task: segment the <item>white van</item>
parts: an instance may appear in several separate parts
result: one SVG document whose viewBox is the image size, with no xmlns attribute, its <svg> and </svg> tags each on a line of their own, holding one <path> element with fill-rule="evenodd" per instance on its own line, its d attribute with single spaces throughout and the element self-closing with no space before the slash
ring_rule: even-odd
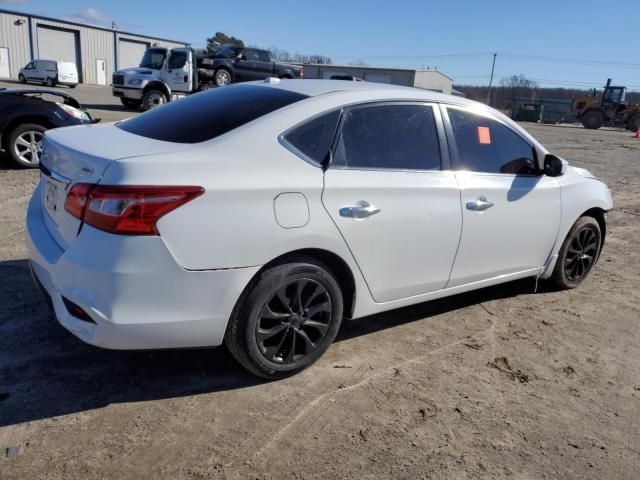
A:
<svg viewBox="0 0 640 480">
<path fill-rule="evenodd" d="M 34 60 L 20 70 L 18 78 L 21 83 L 30 82 L 37 82 L 46 84 L 49 86 L 54 86 L 58 84 L 62 85 L 66 85 L 73 89 L 78 83 L 78 74 L 76 65 L 72 62 L 68 62 L 49 60 Z"/>
</svg>

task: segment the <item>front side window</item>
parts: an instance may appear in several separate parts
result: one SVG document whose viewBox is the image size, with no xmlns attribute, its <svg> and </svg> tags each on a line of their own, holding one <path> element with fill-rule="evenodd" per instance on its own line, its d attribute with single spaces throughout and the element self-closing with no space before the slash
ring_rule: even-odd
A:
<svg viewBox="0 0 640 480">
<path fill-rule="evenodd" d="M 185 66 L 188 57 L 187 52 L 181 51 L 172 52 L 168 62 L 168 69 L 181 69 Z"/>
<path fill-rule="evenodd" d="M 160 108 L 150 110 L 140 115 L 117 124 L 118 128 L 137 135 L 163 141 L 181 143 L 197 143 L 215 138 L 267 114 L 308 97 L 302 94 L 281 89 L 254 85 L 239 85 L 222 88 L 213 89 L 172 102 Z"/>
<path fill-rule="evenodd" d="M 347 168 L 428 170 L 437 170 L 441 168 L 440 147 L 433 110 L 431 106 L 405 104 L 407 105 L 385 105 L 355 108 L 346 112 L 332 166 Z"/>
<path fill-rule="evenodd" d="M 166 49 L 147 49 L 144 54 L 139 66 L 140 68 L 161 69 L 163 65 L 166 55 Z"/>
<path fill-rule="evenodd" d="M 244 56 L 243 60 L 250 61 L 258 61 L 258 55 L 257 51 L 253 50 L 246 50 L 243 52 Z"/>
<path fill-rule="evenodd" d="M 297 127 L 285 134 L 284 139 L 299 151 L 318 164 L 322 164 L 327 157 L 340 115 L 340 110 L 322 115 Z"/>
<path fill-rule="evenodd" d="M 448 113 L 455 139 L 458 156 L 454 166 L 459 170 L 467 170 L 476 172 L 527 175 L 538 174 L 533 147 L 511 129 L 496 121 L 464 110 L 449 108 Z"/>
</svg>

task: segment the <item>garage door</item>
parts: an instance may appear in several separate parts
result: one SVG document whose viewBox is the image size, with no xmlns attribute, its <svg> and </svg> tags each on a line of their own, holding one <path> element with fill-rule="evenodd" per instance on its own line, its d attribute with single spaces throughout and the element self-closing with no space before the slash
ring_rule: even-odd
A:
<svg viewBox="0 0 640 480">
<path fill-rule="evenodd" d="M 140 62 L 145 51 L 149 44 L 142 42 L 120 39 L 119 44 L 119 48 L 118 67 L 119 69 L 139 66 Z"/>
<path fill-rule="evenodd" d="M 77 54 L 77 48 L 76 35 L 74 31 L 62 30 L 50 28 L 38 25 L 37 29 L 38 59 L 64 61 L 76 63 L 77 68 L 80 73 L 82 67 L 77 64 L 78 55 Z"/>
</svg>

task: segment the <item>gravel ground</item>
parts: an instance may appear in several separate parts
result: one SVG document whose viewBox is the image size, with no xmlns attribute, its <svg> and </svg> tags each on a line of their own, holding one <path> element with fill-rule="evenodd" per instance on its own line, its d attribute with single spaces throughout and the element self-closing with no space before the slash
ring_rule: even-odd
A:
<svg viewBox="0 0 640 480">
<path fill-rule="evenodd" d="M 207 478 L 243 478 L 570 479 L 636 479 L 640 474 L 640 342 L 639 315 L 640 257 L 640 143 L 627 132 L 524 124 L 535 136 L 576 165 L 586 167 L 609 184 L 614 194 L 615 210 L 609 213 L 609 230 L 602 258 L 589 279 L 574 291 L 555 292 L 542 285 L 535 294 L 533 280 L 520 281 L 345 323 L 338 340 L 314 367 L 293 378 L 265 384 L 244 373 L 223 349 L 150 352 L 110 352 L 82 344 L 52 319 L 30 280 L 27 267 L 23 220 L 27 201 L 37 179 L 37 172 L 0 169 L 0 380 L 0 479 L 142 478 L 198 479 Z"/>
</svg>

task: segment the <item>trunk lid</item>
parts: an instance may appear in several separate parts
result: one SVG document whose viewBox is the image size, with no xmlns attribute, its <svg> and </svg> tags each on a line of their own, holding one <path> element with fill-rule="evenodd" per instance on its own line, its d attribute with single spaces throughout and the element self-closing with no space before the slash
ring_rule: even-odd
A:
<svg viewBox="0 0 640 480">
<path fill-rule="evenodd" d="M 99 183 L 106 168 L 113 162 L 119 159 L 163 153 L 184 149 L 188 145 L 153 140 L 126 132 L 118 128 L 113 124 L 90 125 L 57 129 L 47 132 L 44 141 L 44 151 L 40 164 L 41 176 L 39 185 L 45 223 L 49 231 L 61 248 L 65 250 L 78 234 L 81 222 L 63 208 L 68 191 L 76 183 Z"/>
</svg>

